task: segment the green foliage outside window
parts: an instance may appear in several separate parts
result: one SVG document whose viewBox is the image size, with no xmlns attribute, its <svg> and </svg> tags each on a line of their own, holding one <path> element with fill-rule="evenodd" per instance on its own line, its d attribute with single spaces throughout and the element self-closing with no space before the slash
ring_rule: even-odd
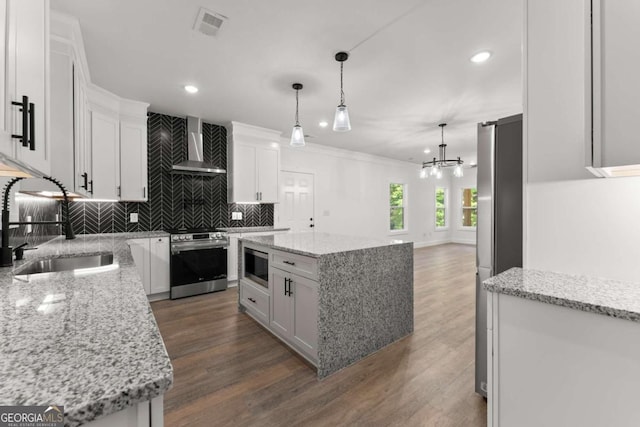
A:
<svg viewBox="0 0 640 427">
<path fill-rule="evenodd" d="M 390 230 L 404 230 L 404 184 L 396 184 L 392 183 L 390 186 Z"/>
<path fill-rule="evenodd" d="M 462 226 L 467 227 L 477 227 L 477 188 L 464 188 L 462 191 Z"/>
<path fill-rule="evenodd" d="M 436 188 L 435 198 L 436 200 L 436 227 L 447 227 L 446 220 L 446 188 Z"/>
</svg>

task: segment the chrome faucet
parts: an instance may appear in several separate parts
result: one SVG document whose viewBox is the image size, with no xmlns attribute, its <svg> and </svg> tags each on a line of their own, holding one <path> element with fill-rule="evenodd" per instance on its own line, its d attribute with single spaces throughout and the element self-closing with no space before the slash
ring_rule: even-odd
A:
<svg viewBox="0 0 640 427">
<path fill-rule="evenodd" d="M 4 189 L 1 221 L 2 225 L 2 241 L 0 249 L 0 267 L 13 266 L 13 248 L 9 246 L 9 229 L 11 225 L 41 224 L 52 225 L 64 225 L 66 240 L 75 239 L 75 235 L 71 225 L 69 213 L 69 201 L 66 189 L 57 179 L 46 176 L 41 178 L 49 181 L 57 185 L 62 192 L 64 199 L 62 213 L 62 221 L 42 221 L 20 222 L 10 222 L 9 197 L 13 185 L 21 180 L 26 179 L 23 177 L 17 177 L 8 182 Z"/>
</svg>

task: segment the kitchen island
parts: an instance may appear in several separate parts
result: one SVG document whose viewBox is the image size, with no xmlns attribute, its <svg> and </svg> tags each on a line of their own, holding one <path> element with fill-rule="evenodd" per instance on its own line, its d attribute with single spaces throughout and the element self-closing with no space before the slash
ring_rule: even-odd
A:
<svg viewBox="0 0 640 427">
<path fill-rule="evenodd" d="M 517 268 L 513 268 L 485 281 L 483 285 L 488 292 L 488 427 L 509 426 L 529 427 L 546 426 L 580 427 L 589 426 L 640 426 L 640 410 L 637 387 L 640 382 L 640 283 L 631 283 L 608 279 Z"/>
<path fill-rule="evenodd" d="M 394 240 L 382 240 L 309 232 L 241 238 L 239 248 L 239 274 L 240 280 L 239 307 L 317 367 L 318 378 L 323 378 L 412 333 L 413 329 L 413 243 Z M 245 274 L 245 249 L 257 251 L 268 259 L 268 280 L 260 285 Z"/>
<path fill-rule="evenodd" d="M 173 384 L 173 369 L 127 244 L 127 239 L 168 236 L 160 232 L 92 235 L 79 235 L 74 241 L 58 237 L 25 254 L 26 260 L 16 262 L 14 270 L 10 267 L 0 269 L 0 321 L 2 336 L 0 343 L 0 405 L 64 405 L 65 426 L 163 426 L 163 395 Z M 99 267 L 15 277 L 34 260 L 113 253 L 113 263 Z"/>
</svg>

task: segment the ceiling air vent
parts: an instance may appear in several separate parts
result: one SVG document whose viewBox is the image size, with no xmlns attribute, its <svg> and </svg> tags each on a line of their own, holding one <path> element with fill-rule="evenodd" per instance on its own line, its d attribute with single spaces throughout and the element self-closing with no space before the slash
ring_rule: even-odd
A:
<svg viewBox="0 0 640 427">
<path fill-rule="evenodd" d="M 213 12 L 204 8 L 200 8 L 200 10 L 195 22 L 193 29 L 204 34 L 208 36 L 216 36 L 225 20 L 229 19 L 226 16 Z"/>
</svg>

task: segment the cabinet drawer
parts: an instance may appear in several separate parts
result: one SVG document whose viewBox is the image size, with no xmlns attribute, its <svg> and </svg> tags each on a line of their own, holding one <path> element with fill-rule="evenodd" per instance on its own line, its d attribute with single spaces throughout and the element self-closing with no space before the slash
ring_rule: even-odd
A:
<svg viewBox="0 0 640 427">
<path fill-rule="evenodd" d="M 269 295 L 246 281 L 242 280 L 240 282 L 240 301 L 243 306 L 260 321 L 266 325 L 269 325 Z"/>
<path fill-rule="evenodd" d="M 272 261 L 272 265 L 277 268 L 306 277 L 313 280 L 317 280 L 318 273 L 317 272 L 317 259 L 290 253 L 278 251 L 273 251 Z"/>
</svg>

